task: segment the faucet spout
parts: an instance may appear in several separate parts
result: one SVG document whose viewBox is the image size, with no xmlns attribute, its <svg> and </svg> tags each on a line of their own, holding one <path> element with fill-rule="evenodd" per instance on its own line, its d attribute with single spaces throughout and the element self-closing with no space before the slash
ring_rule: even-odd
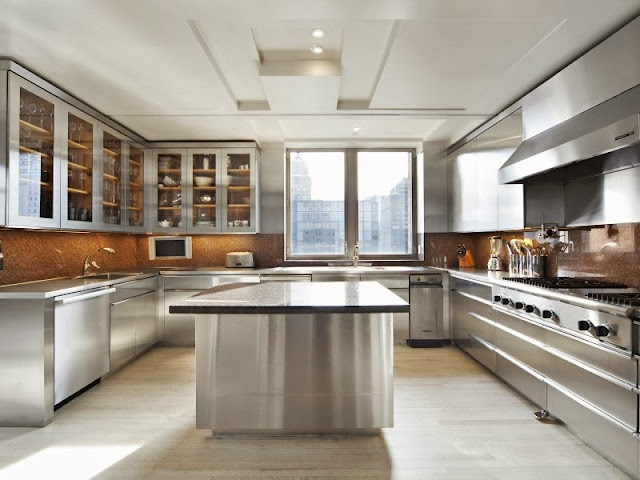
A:
<svg viewBox="0 0 640 480">
<path fill-rule="evenodd" d="M 87 276 L 92 268 L 98 269 L 100 268 L 96 261 L 92 260 L 92 257 L 101 251 L 105 251 L 110 254 L 115 254 L 115 249 L 108 247 L 101 247 L 96 250 L 88 254 L 84 261 L 83 272 L 83 276 Z"/>
<path fill-rule="evenodd" d="M 358 266 L 359 258 L 359 245 L 356 241 L 353 251 L 352 263 L 354 267 L 357 267 Z"/>
</svg>

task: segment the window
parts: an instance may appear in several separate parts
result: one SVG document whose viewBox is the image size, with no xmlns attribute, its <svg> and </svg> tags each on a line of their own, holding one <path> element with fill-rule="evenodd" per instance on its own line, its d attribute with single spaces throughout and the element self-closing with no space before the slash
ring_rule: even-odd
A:
<svg viewBox="0 0 640 480">
<path fill-rule="evenodd" d="M 334 259 L 352 259 L 355 244 L 359 246 L 359 257 L 364 260 L 419 259 L 416 238 L 417 213 L 416 204 L 416 156 L 414 150 L 367 150 L 348 149 L 344 150 L 287 150 L 287 260 Z"/>
</svg>

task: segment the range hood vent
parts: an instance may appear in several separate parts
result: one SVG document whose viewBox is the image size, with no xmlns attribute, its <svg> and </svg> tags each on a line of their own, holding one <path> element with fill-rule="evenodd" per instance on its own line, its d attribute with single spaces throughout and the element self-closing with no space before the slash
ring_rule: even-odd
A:
<svg viewBox="0 0 640 480">
<path fill-rule="evenodd" d="M 640 140 L 640 84 L 590 109 L 524 141 L 499 170 L 499 180 L 501 184 L 518 183 L 527 183 L 537 176 L 566 166 L 570 164 L 607 153 L 635 143 Z M 633 156 L 626 156 L 629 160 L 629 165 L 619 165 L 617 169 L 626 168 L 640 163 L 640 159 Z M 608 173 L 606 170 L 594 173 Z"/>
</svg>

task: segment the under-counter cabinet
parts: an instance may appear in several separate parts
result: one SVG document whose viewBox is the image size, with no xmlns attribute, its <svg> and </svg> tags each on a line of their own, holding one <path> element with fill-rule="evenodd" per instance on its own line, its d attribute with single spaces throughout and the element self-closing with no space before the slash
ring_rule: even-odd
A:
<svg viewBox="0 0 640 480">
<path fill-rule="evenodd" d="M 129 361 L 152 347 L 158 339 L 157 293 L 156 288 L 157 281 L 155 277 L 118 284 L 115 291 L 112 295 L 110 309 L 110 339 L 111 372 Z"/>
<path fill-rule="evenodd" d="M 227 148 L 186 148 L 177 144 L 175 148 L 165 147 L 153 151 L 153 176 L 154 192 L 152 196 L 152 230 L 159 233 L 258 233 L 258 188 L 257 179 L 258 151 L 255 146 Z"/>
</svg>

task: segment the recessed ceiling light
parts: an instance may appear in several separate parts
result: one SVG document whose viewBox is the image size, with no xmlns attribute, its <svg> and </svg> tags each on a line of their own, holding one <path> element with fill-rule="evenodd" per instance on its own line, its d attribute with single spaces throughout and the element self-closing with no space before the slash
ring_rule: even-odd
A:
<svg viewBox="0 0 640 480">
<path fill-rule="evenodd" d="M 353 130 L 353 135 L 355 135 L 360 131 L 360 127 L 354 127 Z"/>
<path fill-rule="evenodd" d="M 311 32 L 312 37 L 315 38 L 324 38 L 325 34 L 325 30 L 322 28 L 314 28 Z"/>
<path fill-rule="evenodd" d="M 310 50 L 315 54 L 320 54 L 324 52 L 324 47 L 323 47 L 320 45 L 313 45 Z"/>
</svg>

